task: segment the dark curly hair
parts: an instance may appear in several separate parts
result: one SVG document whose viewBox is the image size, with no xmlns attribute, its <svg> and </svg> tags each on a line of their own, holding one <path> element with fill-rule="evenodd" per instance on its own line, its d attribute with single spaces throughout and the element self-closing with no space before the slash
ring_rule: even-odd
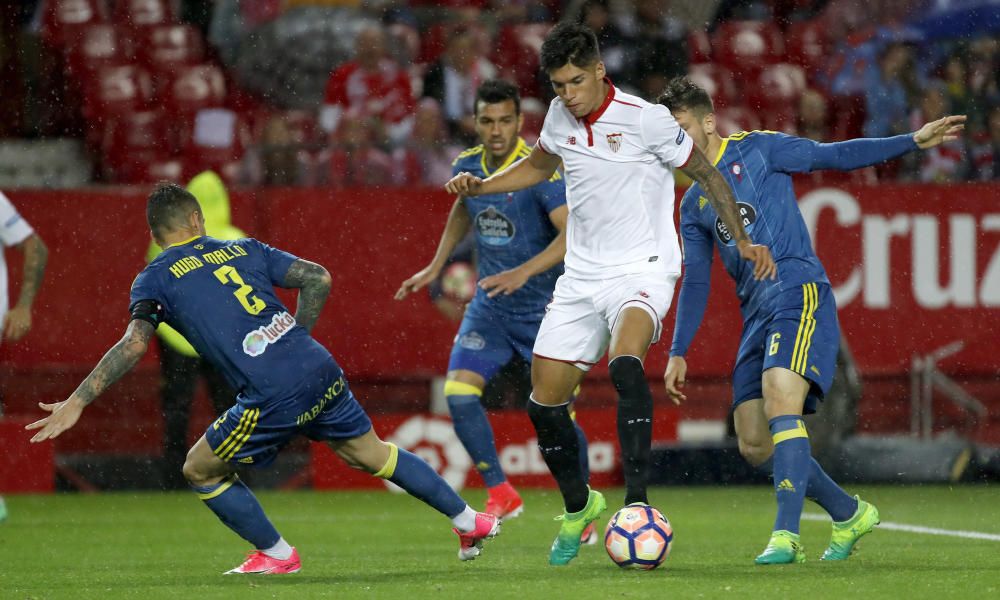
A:
<svg viewBox="0 0 1000 600">
<path fill-rule="evenodd" d="M 688 110 L 696 113 L 701 116 L 714 111 L 714 105 L 708 93 L 702 88 L 686 77 L 677 77 L 670 81 L 664 90 L 657 98 L 656 102 L 665 106 L 672 112 L 683 110 Z"/>
<path fill-rule="evenodd" d="M 596 36 L 592 30 L 586 26 L 578 23 L 562 22 L 555 26 L 547 36 L 541 48 L 540 65 L 544 71 L 550 72 L 569 64 L 579 67 L 587 67 L 600 60 L 599 46 Z"/>
</svg>

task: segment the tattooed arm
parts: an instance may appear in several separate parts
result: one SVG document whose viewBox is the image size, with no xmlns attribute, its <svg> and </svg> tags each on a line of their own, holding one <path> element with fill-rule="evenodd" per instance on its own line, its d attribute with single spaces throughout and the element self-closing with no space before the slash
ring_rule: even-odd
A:
<svg viewBox="0 0 1000 600">
<path fill-rule="evenodd" d="M 21 287 L 18 301 L 6 315 L 3 325 L 3 335 L 7 340 L 16 341 L 21 338 L 30 330 L 32 323 L 31 308 L 43 278 L 48 255 L 48 249 L 36 232 L 15 247 L 24 252 L 24 264 Z"/>
<path fill-rule="evenodd" d="M 699 183 L 706 192 L 712 206 L 731 233 L 742 257 L 754 263 L 754 275 L 756 279 L 774 278 L 778 270 L 767 246 L 753 244 L 745 230 L 733 192 L 720 173 L 709 161 L 702 151 L 695 146 L 688 161 L 681 170 L 693 180 Z"/>
<path fill-rule="evenodd" d="M 67 400 L 51 404 L 39 403 L 39 407 L 52 414 L 25 427 L 29 430 L 42 429 L 32 437 L 31 442 L 39 442 L 57 437 L 62 433 L 74 426 L 86 407 L 134 366 L 145 353 L 155 330 L 152 324 L 143 320 L 133 319 L 129 324 L 124 336 L 108 351 L 93 370 L 70 396 Z"/>
<path fill-rule="evenodd" d="M 308 331 L 312 330 L 327 299 L 332 285 L 332 279 L 328 271 L 320 265 L 303 259 L 299 259 L 291 264 L 285 276 L 283 287 L 300 289 L 295 317 L 296 321 Z"/>
</svg>

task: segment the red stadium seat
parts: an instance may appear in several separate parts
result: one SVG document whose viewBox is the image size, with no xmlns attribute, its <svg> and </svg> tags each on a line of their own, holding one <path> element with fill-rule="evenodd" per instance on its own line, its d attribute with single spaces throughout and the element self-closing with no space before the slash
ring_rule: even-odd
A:
<svg viewBox="0 0 1000 600">
<path fill-rule="evenodd" d="M 219 67 L 212 64 L 201 64 L 190 66 L 183 66 L 177 69 L 174 76 L 163 90 L 162 99 L 170 112 L 177 116 L 184 118 L 189 118 L 200 109 L 218 107 L 224 105 L 226 98 L 226 84 L 223 72 Z"/>
<path fill-rule="evenodd" d="M 503 28 L 497 36 L 492 59 L 501 72 L 501 76 L 517 84 L 523 96 L 540 96 L 538 73 L 539 73 L 539 54 L 542 42 L 553 25 L 546 23 L 512 25 Z"/>
<path fill-rule="evenodd" d="M 148 72 L 136 65 L 105 66 L 97 71 L 96 75 L 84 89 L 85 98 L 83 110 L 84 116 L 94 125 L 100 125 L 101 131 L 108 118 L 133 112 L 144 109 L 153 97 L 151 81 Z"/>
<path fill-rule="evenodd" d="M 174 24 L 177 22 L 171 0 L 118 0 L 115 4 L 114 22 L 137 28 Z"/>
<path fill-rule="evenodd" d="M 126 64 L 130 61 L 133 51 L 132 40 L 127 31 L 109 24 L 94 24 L 82 29 L 80 38 L 65 48 L 68 68 L 71 75 L 78 79 L 91 76 L 104 67 Z"/>
<path fill-rule="evenodd" d="M 158 25 L 146 29 L 141 37 L 140 57 L 144 65 L 159 79 L 163 79 L 170 75 L 178 66 L 197 64 L 203 62 L 205 53 L 204 43 L 200 34 L 196 29 L 188 25 Z"/>
<path fill-rule="evenodd" d="M 712 48 L 709 36 L 705 30 L 693 30 L 688 34 L 687 43 L 690 63 L 694 64 L 707 63 L 711 61 L 712 53 Z"/>
<path fill-rule="evenodd" d="M 106 22 L 106 16 L 103 5 L 99 0 L 43 0 L 44 4 L 41 18 L 40 31 L 43 41 L 56 48 L 64 48 L 78 40 L 87 26 Z"/>
<path fill-rule="evenodd" d="M 207 169 L 216 170 L 225 181 L 233 182 L 238 179 L 242 159 L 246 149 L 252 141 L 250 127 L 242 116 L 228 109 L 214 107 L 199 110 L 183 133 L 183 142 L 184 170 L 186 175 L 190 176 Z"/>
<path fill-rule="evenodd" d="M 744 107 L 738 106 L 716 109 L 716 114 L 717 128 L 720 134 L 724 136 L 733 134 L 742 131 L 758 130 L 761 129 L 761 122 L 758 116 L 752 111 Z"/>
<path fill-rule="evenodd" d="M 759 111 L 787 113 L 796 111 L 799 98 L 807 85 L 805 70 L 797 65 L 782 63 L 765 67 L 756 78 L 746 95 L 752 108 Z"/>
<path fill-rule="evenodd" d="M 825 24 L 819 18 L 811 21 L 802 21 L 793 23 L 788 29 L 786 36 L 786 60 L 791 63 L 799 65 L 805 68 L 811 73 L 821 68 L 828 58 L 831 45 Z"/>
<path fill-rule="evenodd" d="M 770 22 L 754 21 L 729 21 L 719 26 L 712 37 L 713 56 L 715 60 L 722 63 L 739 76 L 745 76 L 755 73 L 768 64 L 778 62 L 784 57 L 784 44 L 782 35 L 777 26 Z"/>
<path fill-rule="evenodd" d="M 111 120 L 105 130 L 101 146 L 102 162 L 102 172 L 105 180 L 122 183 L 146 183 L 152 175 L 150 169 L 154 165 L 165 166 L 176 149 L 176 140 L 165 113 L 159 109 L 126 114 Z M 179 166 L 179 161 L 173 160 Z"/>
<path fill-rule="evenodd" d="M 717 109 L 723 107 L 731 105 L 738 101 L 738 90 L 731 72 L 726 68 L 717 64 L 705 63 L 707 64 L 694 64 L 690 66 L 688 77 L 696 84 L 706 90 Z"/>
</svg>

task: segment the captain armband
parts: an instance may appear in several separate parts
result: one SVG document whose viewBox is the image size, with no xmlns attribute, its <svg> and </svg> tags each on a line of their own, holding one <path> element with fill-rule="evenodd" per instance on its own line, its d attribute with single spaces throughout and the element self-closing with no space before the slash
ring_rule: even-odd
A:
<svg viewBox="0 0 1000 600">
<path fill-rule="evenodd" d="M 131 318 L 149 322 L 155 329 L 165 318 L 163 306 L 155 300 L 142 300 L 135 303 L 131 309 Z"/>
</svg>

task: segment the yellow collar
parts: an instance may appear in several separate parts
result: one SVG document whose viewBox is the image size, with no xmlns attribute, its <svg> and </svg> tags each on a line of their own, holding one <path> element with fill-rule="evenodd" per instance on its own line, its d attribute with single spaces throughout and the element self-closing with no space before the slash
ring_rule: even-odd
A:
<svg viewBox="0 0 1000 600">
<path fill-rule="evenodd" d="M 523 149 L 527 148 L 525 141 L 519 137 L 515 146 L 505 160 L 496 171 L 501 171 L 508 167 L 520 158 Z M 487 167 L 486 158 L 487 150 L 484 143 L 481 159 L 481 166 L 484 173 L 487 177 L 492 174 Z"/>
<path fill-rule="evenodd" d="M 171 248 L 173 247 L 185 245 L 193 241 L 202 237 L 201 235 L 197 235 L 183 241 L 171 244 L 166 248 Z"/>
<path fill-rule="evenodd" d="M 730 142 L 730 136 L 723 139 L 717 154 L 713 162 L 713 166 L 716 166 L 720 161 L 727 147 L 729 140 Z"/>
</svg>

